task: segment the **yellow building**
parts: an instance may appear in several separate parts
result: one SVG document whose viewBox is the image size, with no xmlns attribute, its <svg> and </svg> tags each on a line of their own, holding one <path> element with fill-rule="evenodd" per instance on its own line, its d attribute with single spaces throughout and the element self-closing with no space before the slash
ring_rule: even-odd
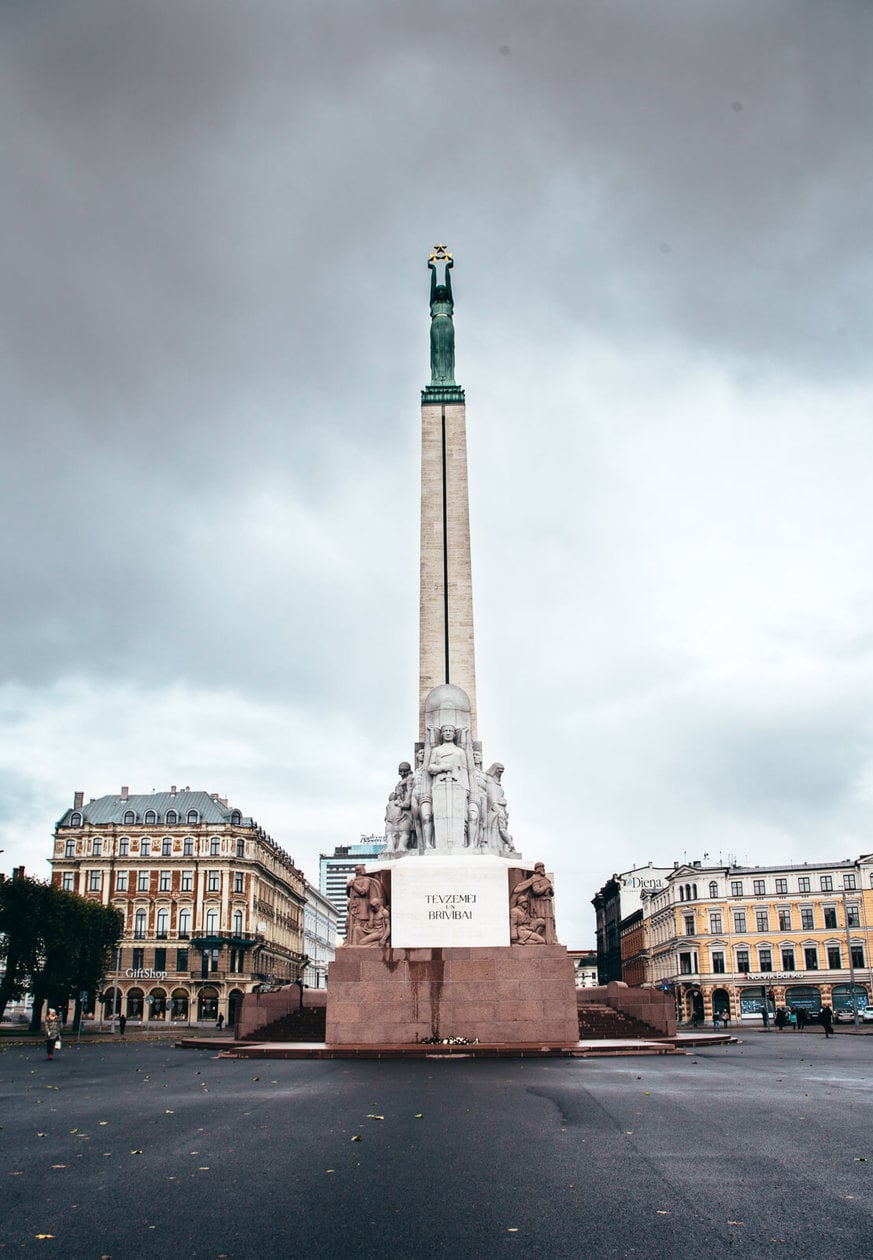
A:
<svg viewBox="0 0 873 1260">
<path fill-rule="evenodd" d="M 677 1018 L 711 1020 L 716 1010 L 732 1018 L 762 1019 L 764 1009 L 801 1008 L 814 1015 L 827 1003 L 840 1015 L 853 1013 L 853 992 L 859 1011 L 871 1004 L 873 979 L 870 929 L 873 925 L 873 854 L 851 861 L 778 867 L 705 867 L 698 863 L 676 866 L 660 887 L 643 896 L 650 970 L 645 982 L 670 989 L 676 994 Z"/>
<path fill-rule="evenodd" d="M 292 982 L 306 963 L 303 951 L 305 880 L 292 859 L 253 821 L 215 794 L 172 788 L 170 792 L 132 795 L 127 790 L 84 803 L 83 793 L 75 793 L 74 804 L 56 824 L 51 862 L 53 884 L 116 907 L 124 916 L 124 935 L 115 963 L 104 984 L 101 1018 L 122 1014 L 136 1023 L 215 1021 L 220 1015 L 232 1025 L 243 995 L 259 986 Z"/>
</svg>

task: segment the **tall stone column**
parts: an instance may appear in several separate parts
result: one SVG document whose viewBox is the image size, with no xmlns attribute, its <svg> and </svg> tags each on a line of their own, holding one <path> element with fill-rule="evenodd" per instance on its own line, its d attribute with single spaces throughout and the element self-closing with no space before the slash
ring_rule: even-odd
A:
<svg viewBox="0 0 873 1260">
<path fill-rule="evenodd" d="M 451 271 L 454 262 L 443 246 L 437 246 L 428 264 L 431 271 L 431 384 L 422 391 L 420 598 L 420 665 L 419 738 L 423 741 L 425 701 L 429 692 L 438 685 L 449 682 L 465 690 L 471 702 L 471 738 L 477 739 L 474 634 L 464 391 L 454 381 L 454 337 Z M 444 282 L 438 283 L 437 264 L 444 264 Z"/>
</svg>

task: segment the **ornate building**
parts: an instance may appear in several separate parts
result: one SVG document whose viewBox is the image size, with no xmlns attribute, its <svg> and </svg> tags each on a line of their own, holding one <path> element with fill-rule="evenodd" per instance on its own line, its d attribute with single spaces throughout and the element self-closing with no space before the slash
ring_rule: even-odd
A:
<svg viewBox="0 0 873 1260">
<path fill-rule="evenodd" d="M 327 972 L 329 964 L 335 958 L 339 912 L 332 902 L 307 880 L 305 880 L 306 902 L 304 916 L 304 934 L 305 966 L 302 979 L 307 987 L 324 989 L 327 985 Z"/>
<path fill-rule="evenodd" d="M 780 1007 L 802 1007 L 814 1015 L 827 1003 L 840 1015 L 853 1012 L 853 991 L 859 1011 L 871 1004 L 873 985 L 871 929 L 873 925 L 873 854 L 850 861 L 762 867 L 676 865 L 659 888 L 643 894 L 642 922 L 627 920 L 623 935 L 626 982 L 653 984 L 675 992 L 678 1019 L 711 1019 L 717 1009 L 733 1018 L 761 1018 L 765 1003 L 771 1012 Z"/>
<path fill-rule="evenodd" d="M 81 791 L 55 827 L 51 881 L 59 886 L 116 907 L 124 915 L 124 935 L 112 972 L 106 977 L 101 1018 L 123 1013 L 132 1021 L 214 1022 L 220 1014 L 232 1025 L 242 996 L 258 986 L 292 982 L 303 968 L 304 877 L 289 856 L 256 823 L 215 794 L 171 787 L 170 791 L 132 796 L 124 786 L 120 793 L 85 802 Z"/>
</svg>

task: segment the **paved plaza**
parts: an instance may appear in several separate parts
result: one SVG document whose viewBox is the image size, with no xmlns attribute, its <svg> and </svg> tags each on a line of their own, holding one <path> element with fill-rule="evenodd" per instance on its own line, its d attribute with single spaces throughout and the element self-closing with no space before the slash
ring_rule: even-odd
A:
<svg viewBox="0 0 873 1260">
<path fill-rule="evenodd" d="M 869 1257 L 873 1251 L 873 1103 L 869 1082 L 873 1037 L 811 1033 L 748 1037 L 744 1043 L 669 1058 L 475 1061 L 246 1061 L 217 1059 L 215 1050 L 185 1051 L 146 1042 L 68 1046 L 49 1064 L 36 1044 L 0 1052 L 0 1251 L 72 1258 L 205 1257 L 215 1260 L 285 1257 L 669 1257 L 696 1255 Z"/>
</svg>

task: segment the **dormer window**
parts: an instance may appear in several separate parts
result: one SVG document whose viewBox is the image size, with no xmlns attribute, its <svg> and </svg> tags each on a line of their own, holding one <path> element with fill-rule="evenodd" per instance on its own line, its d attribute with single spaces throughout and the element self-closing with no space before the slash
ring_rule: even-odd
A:
<svg viewBox="0 0 873 1260">
<path fill-rule="evenodd" d="M 237 826 L 241 825 L 241 816 L 240 812 L 236 810 L 232 812 L 230 820 L 231 825 Z"/>
<path fill-rule="evenodd" d="M 74 827 L 78 827 L 82 825 L 82 816 L 79 812 L 74 812 L 71 816 L 69 825 Z"/>
<path fill-rule="evenodd" d="M 130 825 L 134 824 L 136 820 L 134 811 L 129 810 L 124 813 L 123 820 L 124 825 Z"/>
<path fill-rule="evenodd" d="M 146 825 L 153 825 L 157 823 L 157 815 L 155 811 L 151 809 L 148 809 L 145 814 L 144 821 Z"/>
<path fill-rule="evenodd" d="M 199 812 L 195 809 L 190 809 L 187 814 L 187 821 L 188 825 L 196 825 L 199 821 Z"/>
<path fill-rule="evenodd" d="M 167 811 L 165 821 L 167 825 L 178 824 L 178 813 L 173 809 Z"/>
</svg>

